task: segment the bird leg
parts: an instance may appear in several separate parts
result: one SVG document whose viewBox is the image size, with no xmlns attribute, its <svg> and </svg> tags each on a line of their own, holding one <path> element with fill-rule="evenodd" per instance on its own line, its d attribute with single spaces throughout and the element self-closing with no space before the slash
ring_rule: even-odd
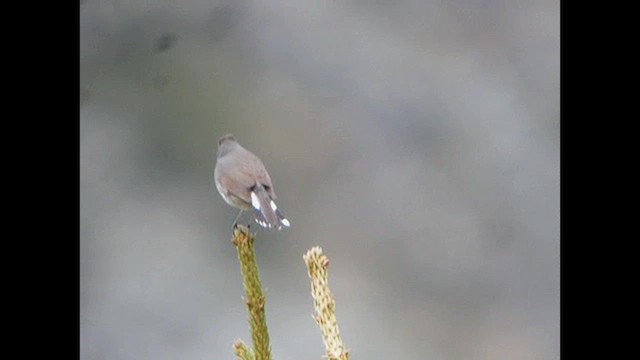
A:
<svg viewBox="0 0 640 360">
<path fill-rule="evenodd" d="M 233 223 L 233 228 L 235 229 L 238 225 L 237 223 L 242 214 L 244 210 L 242 209 L 241 208 L 238 214 Z"/>
</svg>

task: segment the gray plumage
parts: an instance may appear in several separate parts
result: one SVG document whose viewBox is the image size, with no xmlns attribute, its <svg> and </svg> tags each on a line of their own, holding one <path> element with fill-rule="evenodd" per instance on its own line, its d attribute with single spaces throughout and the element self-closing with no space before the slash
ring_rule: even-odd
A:
<svg viewBox="0 0 640 360">
<path fill-rule="evenodd" d="M 241 146 L 230 133 L 221 137 L 218 142 L 217 157 L 214 173 L 214 179 L 217 190 L 227 203 L 240 209 L 236 222 L 244 210 L 253 209 L 255 219 L 261 226 L 280 229 L 284 226 L 289 227 L 290 223 L 279 210 L 275 202 L 276 196 L 270 177 L 262 161 L 252 153 Z"/>
</svg>

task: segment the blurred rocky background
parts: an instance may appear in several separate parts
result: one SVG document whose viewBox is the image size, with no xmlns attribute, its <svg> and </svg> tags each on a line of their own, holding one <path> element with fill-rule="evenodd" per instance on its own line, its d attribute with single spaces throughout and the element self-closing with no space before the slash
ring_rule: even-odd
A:
<svg viewBox="0 0 640 360">
<path fill-rule="evenodd" d="M 293 227 L 281 232 L 258 229 L 256 251 L 267 296 L 266 308 L 274 359 L 320 359 L 324 350 L 319 330 L 310 316 L 313 310 L 303 252 L 318 244 L 331 259 L 330 284 L 337 303 L 337 315 L 344 342 L 352 349 L 352 359 L 532 360 L 559 359 L 559 2 L 544 0 L 408 0 L 386 1 L 182 0 L 85 0 L 80 2 L 80 221 L 80 355 L 83 360 L 233 359 L 232 344 L 237 337 L 250 342 L 236 252 L 229 239 L 235 213 L 217 193 L 212 181 L 217 137 L 229 132 L 266 162 L 284 211 Z"/>
</svg>

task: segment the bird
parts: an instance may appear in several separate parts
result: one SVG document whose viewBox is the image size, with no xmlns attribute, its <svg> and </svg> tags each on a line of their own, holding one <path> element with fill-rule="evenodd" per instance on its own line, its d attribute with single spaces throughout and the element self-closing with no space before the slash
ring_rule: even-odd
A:
<svg viewBox="0 0 640 360">
<path fill-rule="evenodd" d="M 239 213 L 233 223 L 235 228 L 240 217 L 245 210 L 253 209 L 254 220 L 264 228 L 274 228 L 280 230 L 284 227 L 290 227 L 290 222 L 279 209 L 275 202 L 276 196 L 271 179 L 262 161 L 254 154 L 240 145 L 232 134 L 226 134 L 219 138 L 214 173 L 214 179 L 215 185 L 222 198 L 230 205 L 240 209 Z"/>
</svg>

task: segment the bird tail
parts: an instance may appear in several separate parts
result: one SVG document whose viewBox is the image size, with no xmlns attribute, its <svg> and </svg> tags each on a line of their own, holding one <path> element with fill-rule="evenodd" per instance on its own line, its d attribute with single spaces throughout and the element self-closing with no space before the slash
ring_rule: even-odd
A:
<svg viewBox="0 0 640 360">
<path fill-rule="evenodd" d="M 251 202 L 256 222 L 264 227 L 281 229 L 282 226 L 289 227 L 290 223 L 285 217 L 271 198 L 262 185 L 256 185 L 251 192 Z"/>
</svg>

